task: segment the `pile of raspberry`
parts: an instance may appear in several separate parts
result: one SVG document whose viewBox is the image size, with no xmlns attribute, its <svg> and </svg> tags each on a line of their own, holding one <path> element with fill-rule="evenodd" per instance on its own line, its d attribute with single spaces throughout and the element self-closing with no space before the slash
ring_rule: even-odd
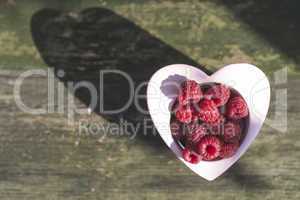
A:
<svg viewBox="0 0 300 200">
<path fill-rule="evenodd" d="M 182 156 L 185 161 L 195 164 L 199 163 L 201 160 L 210 161 L 219 160 L 233 156 L 239 147 L 244 136 L 248 120 L 249 111 L 246 103 L 239 93 L 232 89 L 222 84 L 216 83 L 207 83 L 201 85 L 192 80 L 187 80 L 182 85 L 178 96 L 173 106 L 170 126 L 173 137 L 182 148 Z"/>
</svg>

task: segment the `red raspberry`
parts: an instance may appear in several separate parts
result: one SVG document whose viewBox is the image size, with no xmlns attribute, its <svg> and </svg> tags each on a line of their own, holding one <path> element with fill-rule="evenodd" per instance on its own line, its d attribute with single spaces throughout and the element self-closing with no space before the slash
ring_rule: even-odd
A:
<svg viewBox="0 0 300 200">
<path fill-rule="evenodd" d="M 189 124 L 187 127 L 188 134 L 186 136 L 186 141 L 187 145 L 192 147 L 200 141 L 207 133 L 206 128 L 202 125 L 196 124 L 198 123 L 192 123 L 194 124 Z"/>
<path fill-rule="evenodd" d="M 200 162 L 201 158 L 201 157 L 194 152 L 187 148 L 186 148 L 182 150 L 182 156 L 184 159 L 184 160 L 193 164 L 196 164 Z"/>
<path fill-rule="evenodd" d="M 198 118 L 198 116 L 196 115 L 192 114 L 192 122 L 197 122 Z"/>
<path fill-rule="evenodd" d="M 173 121 L 170 125 L 171 133 L 175 140 L 180 140 L 183 136 L 181 126 L 181 124 L 176 120 L 177 121 Z"/>
<path fill-rule="evenodd" d="M 202 156 L 204 160 L 208 160 L 208 161 L 216 159 L 220 154 L 222 143 L 219 138 L 215 136 L 210 135 L 202 138 L 200 142 L 198 143 L 197 148 L 197 153 Z"/>
<path fill-rule="evenodd" d="M 241 129 L 238 123 L 231 122 L 227 122 L 226 124 L 225 122 L 223 136 L 225 142 L 239 141 L 241 137 Z"/>
<path fill-rule="evenodd" d="M 222 131 L 223 133 L 224 122 L 225 124 L 225 119 L 221 114 L 220 117 L 215 121 L 211 123 L 205 123 L 203 124 L 205 127 L 207 131 L 208 132 L 213 135 L 221 135 Z"/>
<path fill-rule="evenodd" d="M 186 105 L 191 102 L 195 103 L 199 102 L 202 97 L 202 92 L 200 87 L 197 82 L 196 82 L 192 80 L 186 80 L 182 85 L 182 87 L 178 97 L 178 100 L 181 105 Z"/>
<path fill-rule="evenodd" d="M 204 96 L 209 99 L 213 100 L 217 107 L 224 105 L 225 105 L 230 97 L 230 90 L 227 86 L 220 84 L 213 86 L 205 92 Z"/>
<path fill-rule="evenodd" d="M 233 156 L 238 149 L 239 147 L 239 143 L 237 142 L 233 143 L 229 143 L 223 144 L 220 154 L 220 157 L 223 158 L 227 158 Z"/>
<path fill-rule="evenodd" d="M 213 126 L 219 125 L 223 124 L 226 120 L 224 116 L 220 114 L 219 117 L 214 121 L 207 124 L 209 124 Z"/>
<path fill-rule="evenodd" d="M 210 122 L 215 122 L 220 116 L 219 110 L 218 109 L 215 104 L 212 100 L 204 99 L 199 104 L 199 110 L 198 115 L 199 119 L 205 122 L 212 123 Z"/>
<path fill-rule="evenodd" d="M 176 112 L 176 117 L 180 122 L 185 123 L 190 123 L 192 120 L 192 109 L 188 106 L 182 106 L 181 108 L 180 106 Z"/>
<path fill-rule="evenodd" d="M 235 119 L 235 120 L 240 119 L 247 116 L 248 114 L 248 108 L 246 103 L 242 97 L 238 96 L 231 98 L 228 102 L 226 108 L 226 115 L 228 118 Z"/>
</svg>

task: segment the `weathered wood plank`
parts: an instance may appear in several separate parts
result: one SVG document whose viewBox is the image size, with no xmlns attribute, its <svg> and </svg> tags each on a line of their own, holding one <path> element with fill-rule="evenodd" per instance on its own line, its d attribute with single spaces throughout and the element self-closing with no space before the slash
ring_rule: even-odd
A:
<svg viewBox="0 0 300 200">
<path fill-rule="evenodd" d="M 138 199 L 238 199 L 242 200 L 249 199 L 300 199 L 300 160 L 299 126 L 300 114 L 299 76 L 288 76 L 288 132 L 282 133 L 266 125 L 245 156 L 223 176 L 213 182 L 209 183 L 191 173 L 164 145 L 158 136 L 147 137 L 140 135 L 134 139 L 124 136 L 120 137 L 101 130 L 97 136 L 78 136 L 78 123 L 68 126 L 66 115 L 57 113 L 35 116 L 23 112 L 16 106 L 12 92 L 17 72 L 11 72 L 11 68 L 20 69 L 44 67 L 48 64 L 73 64 L 71 56 L 81 58 L 74 63 L 90 66 L 90 64 L 113 67 L 118 64 L 126 70 L 131 69 L 137 81 L 147 80 L 157 67 L 170 63 L 179 62 L 195 64 L 203 64 L 211 71 L 225 64 L 239 62 L 249 62 L 259 66 L 273 78 L 271 73 L 285 66 L 291 74 L 299 71 L 299 29 L 297 25 L 298 13 L 297 6 L 289 6 L 287 2 L 255 1 L 241 1 L 233 3 L 226 1 L 125 1 L 85 0 L 63 1 L 59 0 L 43 1 L 16 1 L 15 5 L 8 6 L 0 3 L 0 68 L 10 69 L 0 74 L 0 199 L 7 199 Z M 45 53 L 53 53 L 51 62 L 44 63 L 38 50 L 32 40 L 30 26 L 31 17 L 45 7 L 59 9 L 70 8 L 81 9 L 102 6 L 116 12 L 123 25 L 130 25 L 131 29 L 127 27 L 115 26 L 116 29 L 102 29 L 115 31 L 115 37 L 125 38 L 123 31 L 133 31 L 138 37 L 130 37 L 143 41 L 136 46 L 130 42 L 124 43 L 125 51 L 119 42 L 101 41 L 107 51 L 102 54 L 106 58 L 99 58 L 99 51 L 95 53 L 63 46 L 64 42 L 77 43 L 84 49 L 89 45 L 93 48 L 99 43 L 86 41 L 86 37 L 69 36 L 69 25 L 80 20 L 78 13 L 71 11 L 64 12 L 67 16 L 53 22 L 69 22 L 51 29 L 45 29 L 46 33 L 61 35 L 65 40 L 48 41 L 54 48 L 46 48 Z M 47 82 L 45 78 L 32 78 L 26 80 L 22 88 L 22 97 L 29 106 L 47 108 Z M 112 36 L 98 29 L 101 22 L 87 25 L 83 23 L 80 31 L 75 33 L 98 38 L 102 36 Z M 77 116 L 74 121 L 85 120 L 108 125 L 113 123 L 102 116 L 94 114 Z M 268 118 L 274 117 L 274 98 Z M 143 66 L 140 70 L 133 70 L 127 65 L 134 65 L 134 69 Z M 90 77 L 91 73 L 81 73 L 82 77 Z M 272 83 L 272 88 L 286 88 Z M 47 38 L 42 38 L 39 42 L 45 42 Z M 93 34 L 96 28 L 99 34 Z M 113 47 L 119 47 L 115 53 Z M 75 50 L 75 54 L 66 51 Z M 150 68 L 146 69 L 144 62 Z M 101 135 L 107 135 L 103 140 Z"/>
<path fill-rule="evenodd" d="M 78 136 L 78 128 L 67 125 L 66 115 L 60 114 L 52 114 L 35 116 L 21 112 L 16 106 L 12 96 L 12 84 L 3 84 L 0 90 L 0 117 L 1 121 L 0 134 L 1 145 L 0 150 L 0 194 L 2 199 L 82 199 L 86 198 L 95 199 L 121 199 L 147 199 L 151 198 L 170 199 L 188 198 L 223 199 L 233 198 L 246 199 L 260 198 L 273 199 L 299 199 L 299 155 L 300 145 L 298 132 L 299 126 L 297 121 L 289 121 L 288 133 L 281 134 L 264 125 L 262 133 L 257 139 L 243 158 L 222 177 L 211 183 L 207 182 L 193 174 L 168 151 L 157 135 L 152 142 L 148 142 L 142 137 L 138 137 L 132 140 L 125 136 L 108 136 L 103 139 L 93 136 Z M 46 92 L 45 88 L 47 83 L 45 78 L 33 78 L 25 81 L 23 88 L 23 99 L 32 105 L 43 106 Z M 293 85 L 299 82 L 298 78 L 289 81 L 289 95 L 289 101 L 300 98 L 296 94 L 297 88 Z M 95 115 L 89 116 L 77 116 L 76 120 L 85 119 L 99 123 L 108 123 L 102 118 Z M 0 76 L 1 82 L 13 82 L 16 76 Z M 289 111 L 290 118 L 299 119 L 299 111 Z M 271 115 L 274 110 L 270 110 Z"/>
</svg>

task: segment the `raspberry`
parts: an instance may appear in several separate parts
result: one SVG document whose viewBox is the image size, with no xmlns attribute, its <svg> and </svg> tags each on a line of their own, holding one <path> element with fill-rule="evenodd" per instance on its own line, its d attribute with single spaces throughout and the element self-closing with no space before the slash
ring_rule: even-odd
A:
<svg viewBox="0 0 300 200">
<path fill-rule="evenodd" d="M 182 106 L 181 108 L 180 106 L 176 112 L 176 117 L 180 122 L 185 123 L 190 123 L 192 120 L 192 111 L 190 107 L 188 106 Z"/>
<path fill-rule="evenodd" d="M 197 153 L 201 155 L 202 156 L 204 160 L 208 160 L 208 161 L 216 159 L 220 154 L 222 144 L 219 138 L 215 136 L 210 135 L 202 138 L 200 142 L 198 143 L 197 148 Z"/>
<path fill-rule="evenodd" d="M 183 136 L 181 128 L 181 124 L 176 120 L 177 121 L 173 121 L 170 125 L 171 133 L 175 140 L 180 140 L 182 137 Z"/>
<path fill-rule="evenodd" d="M 241 136 L 241 129 L 239 125 L 239 124 L 232 122 L 227 122 L 226 124 L 225 122 L 223 136 L 225 142 L 238 141 L 240 140 Z"/>
<path fill-rule="evenodd" d="M 237 142 L 233 143 L 229 143 L 223 144 L 220 154 L 220 157 L 223 158 L 227 158 L 233 156 L 239 147 L 239 143 Z"/>
<path fill-rule="evenodd" d="M 196 82 L 192 80 L 186 80 L 182 85 L 182 87 L 178 97 L 178 100 L 181 105 L 186 105 L 190 103 L 191 102 L 195 103 L 199 102 L 202 97 L 202 92 L 200 87 L 197 82 Z"/>
<path fill-rule="evenodd" d="M 219 110 L 218 109 L 215 104 L 212 100 L 204 99 L 199 104 L 199 110 L 198 115 L 199 119 L 200 119 L 205 122 L 212 123 L 210 122 L 215 122 L 220 116 Z"/>
<path fill-rule="evenodd" d="M 226 115 L 228 118 L 235 119 L 235 120 L 243 118 L 247 116 L 249 112 L 248 113 L 248 108 L 246 103 L 242 97 L 238 96 L 236 96 L 229 100 L 226 107 Z"/>
<path fill-rule="evenodd" d="M 203 124 L 208 132 L 213 135 L 221 135 L 225 121 L 225 119 L 223 115 L 219 115 L 221 116 L 215 121 L 210 123 L 205 123 Z"/>
<path fill-rule="evenodd" d="M 209 99 L 213 100 L 217 107 L 224 105 L 225 105 L 230 97 L 230 90 L 227 86 L 220 84 L 213 86 L 205 92 L 204 96 Z"/>
<path fill-rule="evenodd" d="M 217 126 L 222 124 L 226 121 L 224 116 L 220 114 L 218 118 L 214 121 L 207 124 L 214 126 Z"/>
<path fill-rule="evenodd" d="M 194 152 L 187 148 L 186 148 L 182 150 L 182 156 L 184 159 L 184 160 L 193 164 L 196 164 L 200 162 L 201 158 L 201 157 Z"/>
<path fill-rule="evenodd" d="M 192 122 L 197 122 L 198 118 L 198 116 L 196 115 L 192 114 Z"/>
<path fill-rule="evenodd" d="M 206 129 L 203 125 L 199 125 L 199 124 L 194 123 L 187 126 L 188 132 L 188 134 L 186 136 L 186 142 L 188 146 L 193 146 L 198 143 L 201 139 L 202 138 L 207 134 Z"/>
</svg>

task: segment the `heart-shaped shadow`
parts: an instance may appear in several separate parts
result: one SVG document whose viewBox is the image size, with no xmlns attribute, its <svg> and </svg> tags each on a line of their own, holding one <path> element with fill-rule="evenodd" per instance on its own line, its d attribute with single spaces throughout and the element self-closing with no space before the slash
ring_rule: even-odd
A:
<svg viewBox="0 0 300 200">
<path fill-rule="evenodd" d="M 31 27 L 33 39 L 44 61 L 57 72 L 60 70 L 64 71 L 64 76 L 57 76 L 66 86 L 70 82 L 76 83 L 85 82 L 92 84 L 96 90 L 98 94 L 103 94 L 103 99 L 97 98 L 97 103 L 93 111 L 115 122 L 119 122 L 120 119 L 137 122 L 150 118 L 147 114 L 142 113 L 136 106 L 137 103 L 142 109 L 147 111 L 146 98 L 139 98 L 135 104 L 133 100 L 126 109 L 118 112 L 113 113 L 103 112 L 109 110 L 116 110 L 124 106 L 129 99 L 131 90 L 128 80 L 122 74 L 128 75 L 128 78 L 132 80 L 135 89 L 144 82 L 149 80 L 153 73 L 163 66 L 174 63 L 184 63 L 196 66 L 209 73 L 205 68 L 201 67 L 194 61 L 141 28 L 132 22 L 108 9 L 100 8 L 89 8 L 79 13 L 69 12 L 64 12 L 51 9 L 44 9 L 39 11 L 32 16 Z M 89 105 L 91 101 L 90 91 L 87 88 L 83 87 L 76 90 L 74 94 L 84 104 Z M 153 144 L 157 147 L 162 145 L 159 137 L 153 137 L 153 134 L 139 133 L 142 138 L 144 138 L 147 144 Z M 100 84 L 100 70 L 119 70 L 123 73 L 106 73 Z M 140 89 L 139 95 L 146 95 L 146 83 Z"/>
</svg>

